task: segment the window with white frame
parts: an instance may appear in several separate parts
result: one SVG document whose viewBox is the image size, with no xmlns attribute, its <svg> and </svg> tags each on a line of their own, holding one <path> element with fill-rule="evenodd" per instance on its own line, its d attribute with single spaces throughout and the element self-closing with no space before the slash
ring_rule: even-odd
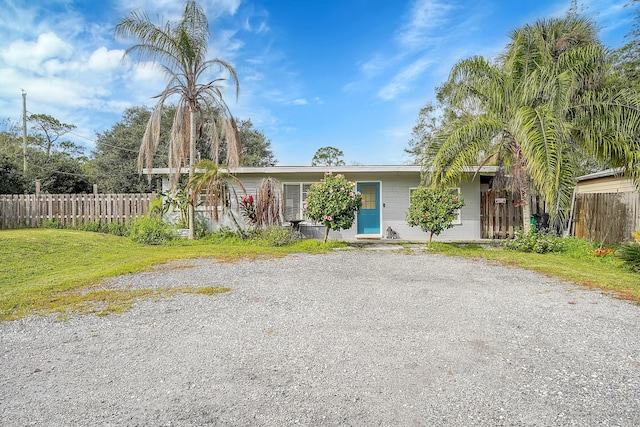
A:
<svg viewBox="0 0 640 427">
<path fill-rule="evenodd" d="M 312 183 L 283 183 L 284 203 L 284 218 L 286 221 L 293 220 L 300 220 L 305 219 L 304 213 L 305 203 L 308 191 Z"/>
<path fill-rule="evenodd" d="M 461 211 L 460 209 L 456 209 L 455 211 L 454 209 L 454 218 L 452 222 L 453 225 L 461 225 L 462 223 L 461 215 Z M 460 196 L 461 192 L 459 187 L 455 187 L 457 188 L 451 188 L 450 191 L 453 195 Z M 413 191 L 417 189 L 417 187 L 412 187 L 414 188 L 410 188 L 410 196 L 412 195 Z"/>
</svg>

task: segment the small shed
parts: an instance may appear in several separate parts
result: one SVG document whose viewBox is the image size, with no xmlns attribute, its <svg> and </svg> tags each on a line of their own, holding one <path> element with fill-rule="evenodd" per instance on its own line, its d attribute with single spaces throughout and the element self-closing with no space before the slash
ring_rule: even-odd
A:
<svg viewBox="0 0 640 427">
<path fill-rule="evenodd" d="M 573 236 L 603 243 L 621 243 L 632 239 L 631 233 L 640 228 L 640 194 L 634 181 L 625 176 L 622 169 L 610 169 L 579 177 L 575 188 L 573 218 Z"/>
</svg>

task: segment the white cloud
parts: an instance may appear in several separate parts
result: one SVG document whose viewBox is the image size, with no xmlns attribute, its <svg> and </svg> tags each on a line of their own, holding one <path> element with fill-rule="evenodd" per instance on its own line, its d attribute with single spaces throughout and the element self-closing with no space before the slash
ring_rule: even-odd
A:
<svg viewBox="0 0 640 427">
<path fill-rule="evenodd" d="M 434 0 L 417 0 L 412 6 L 409 15 L 409 19 L 397 34 L 396 39 L 402 46 L 409 49 L 424 48 L 428 46 L 428 40 L 432 35 L 432 31 L 445 24 L 448 20 L 447 14 L 453 9 L 453 6 Z"/>
<path fill-rule="evenodd" d="M 248 74 L 244 76 L 242 80 L 245 82 L 256 81 L 260 81 L 264 80 L 264 74 L 260 72 L 255 72 L 255 70 L 252 74 Z"/>
<path fill-rule="evenodd" d="M 10 44 L 6 50 L 1 54 L 4 62 L 17 68 L 28 69 L 37 69 L 45 60 L 54 58 L 67 59 L 71 57 L 73 53 L 73 47 L 61 39 L 54 32 L 48 32 L 38 36 L 37 41 L 16 40 Z"/>
<path fill-rule="evenodd" d="M 236 30 L 222 30 L 212 33 L 212 40 L 208 47 L 208 58 L 218 58 L 230 62 L 235 58 L 238 52 L 244 45 L 244 43 L 235 37 L 237 32 Z"/>
<path fill-rule="evenodd" d="M 243 28 L 244 30 L 258 34 L 264 34 L 270 32 L 270 28 L 265 20 L 261 20 L 256 23 L 252 23 L 251 17 L 247 17 L 244 22 Z"/>
<path fill-rule="evenodd" d="M 307 105 L 308 103 L 308 101 L 304 99 L 299 98 L 294 100 L 291 103 L 294 105 Z"/>
<path fill-rule="evenodd" d="M 421 58 L 411 64 L 403 69 L 394 77 L 390 83 L 381 89 L 378 93 L 378 97 L 384 100 L 392 100 L 402 93 L 404 93 L 410 90 L 410 84 L 420 76 L 434 61 L 428 58 Z"/>
<path fill-rule="evenodd" d="M 95 50 L 91 55 L 88 61 L 88 65 L 89 69 L 100 71 L 106 71 L 115 69 L 121 65 L 123 57 L 125 51 L 120 49 L 110 50 L 103 46 Z"/>
<path fill-rule="evenodd" d="M 227 13 L 231 15 L 235 15 L 242 1 L 240 0 L 211 0 L 204 3 L 208 3 L 207 9 L 214 14 L 218 14 Z"/>
<path fill-rule="evenodd" d="M 378 97 L 384 100 L 390 100 L 412 89 L 410 84 L 416 80 L 424 71 L 431 61 L 424 59 L 420 59 L 408 65 L 406 61 L 410 61 L 418 54 L 427 51 L 434 57 L 440 55 L 439 50 L 443 44 L 443 40 L 450 35 L 440 30 L 451 21 L 451 14 L 455 7 L 444 3 L 439 0 L 414 0 L 404 15 L 404 21 L 394 33 L 393 42 L 394 48 L 378 51 L 372 54 L 368 60 L 360 62 L 358 66 L 361 75 L 356 80 L 343 86 L 343 91 L 350 92 L 368 90 L 373 80 L 377 78 L 388 78 L 389 73 L 395 72 L 394 78 L 376 93 Z"/>
<path fill-rule="evenodd" d="M 360 71 L 367 76 L 374 76 L 380 73 L 380 72 L 385 66 L 388 62 L 381 54 L 377 53 L 370 59 L 361 63 L 359 67 Z"/>
<path fill-rule="evenodd" d="M 158 82 L 166 80 L 166 76 L 162 68 L 156 63 L 147 61 L 148 62 L 141 62 L 134 64 L 133 69 L 133 79 L 137 81 L 144 81 L 146 82 L 151 81 Z"/>
<path fill-rule="evenodd" d="M 184 2 L 175 0 L 118 0 L 117 5 L 118 9 L 125 13 L 137 10 L 143 10 L 153 19 L 158 15 L 165 21 L 170 21 L 179 20 L 184 10 Z M 217 17 L 226 14 L 234 16 L 241 4 L 241 0 L 206 0 L 199 2 L 208 18 L 210 22 Z"/>
</svg>

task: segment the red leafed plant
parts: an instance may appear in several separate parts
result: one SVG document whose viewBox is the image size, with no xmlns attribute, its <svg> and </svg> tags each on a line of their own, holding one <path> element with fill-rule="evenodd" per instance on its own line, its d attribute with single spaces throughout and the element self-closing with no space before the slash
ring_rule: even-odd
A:
<svg viewBox="0 0 640 427">
<path fill-rule="evenodd" d="M 602 247 L 593 251 L 592 254 L 597 257 L 603 257 L 609 254 L 612 254 L 616 251 L 610 248 Z"/>
</svg>

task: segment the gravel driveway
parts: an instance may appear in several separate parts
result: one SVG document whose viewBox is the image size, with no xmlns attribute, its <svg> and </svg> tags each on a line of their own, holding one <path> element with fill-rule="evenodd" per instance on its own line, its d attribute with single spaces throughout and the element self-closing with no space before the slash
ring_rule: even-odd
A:
<svg viewBox="0 0 640 427">
<path fill-rule="evenodd" d="M 245 261 L 229 264 L 206 260 L 193 261 L 190 268 L 168 269 L 117 278 L 113 286 L 171 287 L 176 286 L 231 286 L 232 292 L 213 296 L 181 295 L 158 301 L 141 301 L 125 315 L 75 317 L 62 323 L 39 317 L 0 323 L 0 426 L 93 426 L 100 425 L 145 426 L 281 426 L 286 425 L 421 426 L 640 426 L 640 306 L 524 270 L 438 255 L 362 249 L 339 251 L 323 255 L 294 255 L 278 259 Z"/>
</svg>

